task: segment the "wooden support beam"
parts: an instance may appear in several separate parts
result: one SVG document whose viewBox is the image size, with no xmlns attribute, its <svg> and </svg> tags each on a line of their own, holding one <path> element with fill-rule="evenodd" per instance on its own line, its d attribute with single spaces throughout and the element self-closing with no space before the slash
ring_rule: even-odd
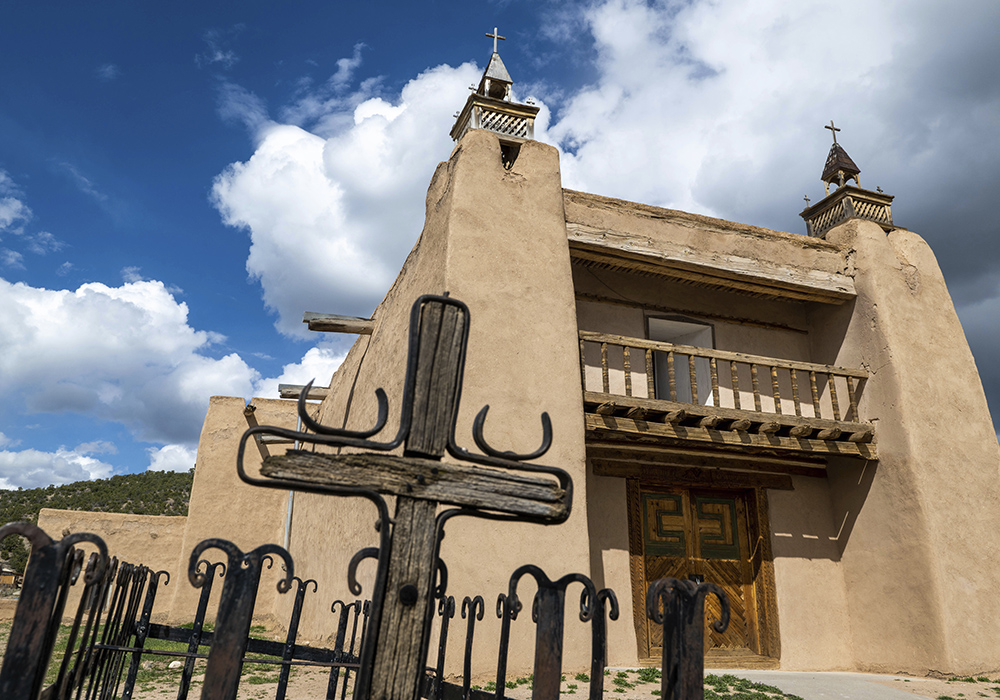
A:
<svg viewBox="0 0 1000 700">
<path fill-rule="evenodd" d="M 604 402 L 597 406 L 595 410 L 598 414 L 603 415 L 609 415 L 613 414 L 617 404 L 612 401 Z"/>
<path fill-rule="evenodd" d="M 710 415 L 701 418 L 698 422 L 699 427 L 706 428 L 716 428 L 724 420 L 721 416 L 715 415 Z"/>
<path fill-rule="evenodd" d="M 600 459 L 595 458 L 592 462 L 594 474 L 598 476 L 606 476 L 624 478 L 637 478 L 641 480 L 719 488 L 763 488 L 785 490 L 793 490 L 791 477 L 787 475 L 719 469 L 642 463 L 637 462 Z M 819 470 L 812 470 L 820 475 L 825 473 Z"/>
<path fill-rule="evenodd" d="M 808 425 L 796 425 L 789 430 L 789 434 L 793 437 L 809 437 L 814 430 L 812 426 Z"/>
<path fill-rule="evenodd" d="M 642 407 L 634 406 L 627 409 L 625 415 L 629 418 L 636 420 L 644 420 L 648 413 L 647 409 Z"/>
<path fill-rule="evenodd" d="M 283 399 L 297 399 L 305 385 L 285 384 L 279 384 L 278 389 L 279 397 Z M 325 387 L 312 387 L 306 398 L 309 400 L 322 400 L 326 398 L 329 393 L 329 388 Z"/>
<path fill-rule="evenodd" d="M 836 440 L 842 435 L 842 429 L 835 427 L 820 430 L 817 434 L 817 439 L 824 440 Z"/>
<path fill-rule="evenodd" d="M 255 416 L 256 407 L 251 404 L 247 404 L 244 409 L 244 415 L 249 427 L 254 427 L 259 426 Z M 267 459 L 270 455 L 267 447 L 261 439 L 261 434 L 254 434 L 255 442 L 262 459 Z"/>
<path fill-rule="evenodd" d="M 334 332 L 364 335 L 371 335 L 374 328 L 374 320 L 366 318 L 309 312 L 304 312 L 303 317 L 303 323 L 307 323 L 309 330 L 324 332 Z"/>
<path fill-rule="evenodd" d="M 780 430 L 781 426 L 777 421 L 765 421 L 759 425 L 757 433 L 769 435 L 776 434 Z"/>
<path fill-rule="evenodd" d="M 780 452 L 795 452 L 812 455 L 839 455 L 874 460 L 878 459 L 875 445 L 842 441 L 785 437 L 774 434 L 766 434 L 709 429 L 676 425 L 669 423 L 639 422 L 623 417 L 597 415 L 593 413 L 585 413 L 585 429 L 600 439 L 615 433 L 624 435 L 666 439 L 671 444 L 705 444 L 717 447 L 725 445 L 746 449 L 764 448 Z"/>
<path fill-rule="evenodd" d="M 665 417 L 665 422 L 671 424 L 679 423 L 685 419 L 688 415 L 687 411 L 683 409 L 676 409 L 668 412 Z"/>
<path fill-rule="evenodd" d="M 800 425 L 809 427 L 813 430 L 837 428 L 846 433 L 861 432 L 874 429 L 871 424 L 773 413 L 728 408 L 637 397 L 626 397 L 613 394 L 584 391 L 584 402 L 589 412 L 592 406 L 613 402 L 619 411 L 634 406 L 645 408 L 649 414 L 667 414 L 668 418 L 674 414 L 683 411 L 683 416 L 673 422 L 713 415 L 717 415 L 726 420 L 732 420 L 735 427 L 736 422 L 745 420 L 755 423 L 772 421 L 789 428 Z M 739 430 L 750 429 L 748 424 L 745 428 L 734 427 L 730 429 Z"/>
<path fill-rule="evenodd" d="M 587 458 L 660 466 L 692 467 L 741 471 L 784 473 L 811 476 L 825 476 L 826 464 L 826 455 L 785 452 L 769 454 L 763 452 L 748 454 L 733 448 L 721 450 L 714 444 L 667 445 L 649 442 L 636 442 L 633 435 L 626 435 L 614 440 L 603 440 L 600 436 L 612 437 L 606 433 L 589 432 L 587 436 Z"/>
<path fill-rule="evenodd" d="M 733 420 L 730 426 L 730 430 L 737 431 L 748 431 L 753 423 L 748 419 L 745 418 Z"/>
<path fill-rule="evenodd" d="M 873 431 L 869 429 L 869 430 L 858 431 L 850 434 L 848 441 L 856 443 L 866 443 L 871 442 L 873 435 Z"/>
</svg>

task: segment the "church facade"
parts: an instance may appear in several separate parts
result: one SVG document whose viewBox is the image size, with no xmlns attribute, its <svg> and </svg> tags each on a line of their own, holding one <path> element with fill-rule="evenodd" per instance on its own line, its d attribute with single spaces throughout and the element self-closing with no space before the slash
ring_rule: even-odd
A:
<svg viewBox="0 0 1000 700">
<path fill-rule="evenodd" d="M 632 666 L 658 657 L 661 640 L 644 613 L 645 590 L 657 577 L 694 577 L 722 585 L 732 602 L 729 630 L 709 633 L 708 666 L 967 673 L 1000 668 L 1000 645 L 993 622 L 999 615 L 1000 451 L 976 367 L 934 255 L 918 234 L 893 224 L 890 195 L 860 188 L 859 170 L 836 139 L 823 173 L 828 195 L 802 212 L 809 235 L 791 234 L 562 188 L 557 149 L 532 139 L 533 106 L 510 102 L 510 76 L 495 52 L 481 82 L 457 118 L 454 151 L 430 178 L 423 231 L 393 285 L 369 320 L 309 315 L 311 327 L 357 333 L 358 339 L 312 410 L 322 424 L 361 430 L 376 422 L 375 390 L 383 387 L 393 408 L 402 394 L 410 307 L 418 295 L 447 293 L 467 304 L 472 317 L 457 440 L 470 445 L 474 415 L 489 403 L 486 437 L 497 448 L 530 453 L 541 441 L 540 413 L 550 413 L 554 445 L 539 462 L 567 470 L 574 482 L 573 511 L 566 523 L 551 527 L 457 518 L 449 524 L 441 549 L 452 595 L 497 595 L 520 564 L 537 563 L 553 578 L 576 571 L 617 592 L 621 616 L 609 626 L 609 665 Z M 249 422 L 296 427 L 292 401 L 229 399 L 215 396 L 205 421 L 179 569 L 196 541 L 208 536 L 229 538 L 245 549 L 267 542 L 286 542 L 299 577 L 316 579 L 327 595 L 302 617 L 304 635 L 329 634 L 329 600 L 347 596 L 346 564 L 360 548 L 377 544 L 375 509 L 360 499 L 285 494 L 243 485 L 235 475 L 236 444 Z M 567 617 L 567 666 L 585 668 L 591 644 L 582 624 Z M 494 619 L 477 636 L 477 663 L 485 673 L 491 666 Z M 260 610 L 272 609 L 279 620 L 291 603 L 262 584 Z M 190 609 L 195 594 L 178 588 L 173 610 Z M 514 643 L 510 668 L 531 666 Z M 367 589 L 372 573 L 362 564 L 359 579 Z M 260 456 L 285 448 L 261 443 Z"/>
</svg>

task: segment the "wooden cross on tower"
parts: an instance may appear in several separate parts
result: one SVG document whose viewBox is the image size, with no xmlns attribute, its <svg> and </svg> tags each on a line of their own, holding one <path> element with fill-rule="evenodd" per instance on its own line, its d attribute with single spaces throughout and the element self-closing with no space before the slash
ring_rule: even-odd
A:
<svg viewBox="0 0 1000 700">
<path fill-rule="evenodd" d="M 489 38 L 493 38 L 493 51 L 494 55 L 498 51 L 497 40 L 505 40 L 505 37 L 498 35 L 498 28 L 495 27 L 492 34 L 488 33 L 487 32 L 485 36 Z"/>
<path fill-rule="evenodd" d="M 832 134 L 833 138 L 833 143 L 837 145 L 836 133 L 842 130 L 834 126 L 834 122 L 835 121 L 831 120 L 830 125 L 823 127 L 830 130 Z"/>
<path fill-rule="evenodd" d="M 353 593 L 360 593 L 353 573 L 360 559 L 376 557 L 378 561 L 370 627 L 378 632 L 367 636 L 354 696 L 362 700 L 416 700 L 424 669 L 435 594 L 435 579 L 441 566 L 438 555 L 444 523 L 455 514 L 550 524 L 561 523 L 569 516 L 573 482 L 564 470 L 523 462 L 542 456 L 552 443 L 551 421 L 542 413 L 543 443 L 537 451 L 522 455 L 495 450 L 483 437 L 483 427 L 489 406 L 483 407 L 473 423 L 473 437 L 482 454 L 475 454 L 455 444 L 455 423 L 459 408 L 470 319 L 466 304 L 446 296 L 422 296 L 412 306 L 408 358 L 399 429 L 392 441 L 378 442 L 368 439 L 383 429 L 388 413 L 385 391 L 377 389 L 379 414 L 375 427 L 366 431 L 348 431 L 318 424 L 306 411 L 307 386 L 299 397 L 299 413 L 310 434 L 264 426 L 253 427 L 244 434 L 239 450 L 238 470 L 242 479 L 255 485 L 369 498 L 379 510 L 380 547 L 359 551 L 347 569 Z M 261 469 L 264 479 L 247 475 L 242 462 L 246 441 L 261 432 L 320 446 L 360 448 L 367 451 L 342 454 L 297 450 L 265 459 Z M 382 494 L 395 496 L 395 514 L 390 518 Z M 442 462 L 444 454 L 483 466 Z M 402 455 L 386 454 L 403 446 Z M 453 506 L 438 513 L 439 505 Z"/>
</svg>

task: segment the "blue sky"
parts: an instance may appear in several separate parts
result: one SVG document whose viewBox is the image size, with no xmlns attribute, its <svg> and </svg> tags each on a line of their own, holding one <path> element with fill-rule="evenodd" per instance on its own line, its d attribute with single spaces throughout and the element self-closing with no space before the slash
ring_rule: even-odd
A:
<svg viewBox="0 0 1000 700">
<path fill-rule="evenodd" d="M 1000 304 L 1000 231 L 992 209 L 1000 178 L 999 4 L 988 2 L 791 2 L 642 2 L 624 0 L 566 3 L 509 0 L 502 2 L 354 3 L 194 2 L 5 2 L 0 7 L 0 386 L 0 487 L 27 487 L 154 468 L 189 468 L 209 395 L 272 395 L 278 381 L 328 380 L 349 339 L 304 332 L 299 319 L 306 310 L 367 315 L 383 295 L 422 227 L 424 190 L 436 163 L 449 157 L 451 120 L 490 55 L 492 27 L 508 38 L 499 45 L 519 98 L 533 97 L 542 108 L 536 136 L 561 148 L 564 186 L 801 233 L 802 194 L 821 198 L 819 176 L 830 142 L 823 125 L 836 119 L 842 143 L 862 170 L 862 184 L 896 194 L 895 221 L 924 235 L 937 252 L 994 406 L 1000 401 L 1000 353 L 995 321 Z"/>
</svg>

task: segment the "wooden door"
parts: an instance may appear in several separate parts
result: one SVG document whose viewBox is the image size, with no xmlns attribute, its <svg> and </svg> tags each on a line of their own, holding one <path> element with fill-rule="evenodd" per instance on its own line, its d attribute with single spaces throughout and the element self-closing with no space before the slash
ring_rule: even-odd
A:
<svg viewBox="0 0 1000 700">
<path fill-rule="evenodd" d="M 632 553 L 640 568 L 639 586 L 643 602 L 650 583 L 663 577 L 686 578 L 693 576 L 717 584 L 728 594 L 730 603 L 730 623 L 725 633 L 717 633 L 705 624 L 706 651 L 714 649 L 758 655 L 762 653 L 757 589 L 748 529 L 747 494 L 736 491 L 708 491 L 650 486 L 639 488 L 639 512 L 633 515 L 633 526 L 638 525 L 641 530 L 641 538 L 632 538 L 642 551 Z M 639 629 L 640 652 L 645 650 L 650 658 L 662 654 L 662 628 L 643 617 L 644 629 Z M 721 608 L 714 595 L 706 598 L 706 623 L 720 618 Z"/>
</svg>

